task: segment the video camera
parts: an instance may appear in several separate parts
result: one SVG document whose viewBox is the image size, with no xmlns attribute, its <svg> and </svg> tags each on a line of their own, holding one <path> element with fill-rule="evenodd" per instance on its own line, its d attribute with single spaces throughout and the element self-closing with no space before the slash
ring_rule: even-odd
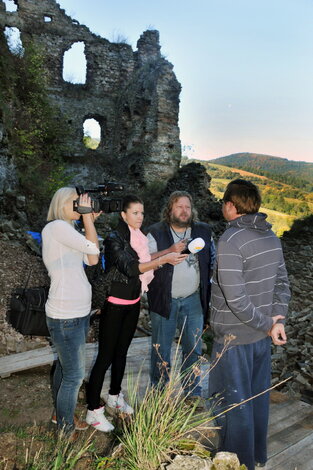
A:
<svg viewBox="0 0 313 470">
<path fill-rule="evenodd" d="M 78 196 L 87 192 L 91 199 L 91 206 L 92 212 L 96 213 L 102 211 L 108 213 L 118 212 L 122 211 L 122 198 L 112 198 L 107 196 L 116 191 L 123 191 L 125 186 L 121 183 L 107 182 L 109 183 L 99 184 L 95 189 L 88 189 L 81 186 L 75 186 Z M 73 201 L 73 210 L 81 214 L 84 214 L 90 212 L 89 208 L 79 206 L 79 198 Z"/>
</svg>

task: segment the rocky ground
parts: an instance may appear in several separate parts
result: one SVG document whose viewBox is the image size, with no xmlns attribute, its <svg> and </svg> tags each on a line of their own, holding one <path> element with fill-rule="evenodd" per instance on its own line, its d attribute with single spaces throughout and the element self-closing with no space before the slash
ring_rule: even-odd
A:
<svg viewBox="0 0 313 470">
<path fill-rule="evenodd" d="M 40 347 L 47 344 L 46 339 L 39 337 L 25 337 L 17 332 L 10 326 L 6 320 L 7 308 L 11 293 L 14 288 L 24 286 L 30 272 L 29 286 L 35 286 L 46 285 L 48 282 L 48 277 L 40 256 L 30 249 L 28 244 L 15 243 L 11 241 L 0 240 L 0 249 L 1 253 L 0 268 L 0 290 L 1 294 L 0 299 L 0 356 L 25 351 L 33 348 Z M 28 243 L 33 246 L 30 238 L 27 238 Z"/>
<path fill-rule="evenodd" d="M 297 221 L 290 232 L 285 232 L 282 241 L 292 294 L 292 298 L 289 307 L 289 314 L 286 327 L 288 342 L 286 346 L 273 348 L 273 382 L 276 383 L 290 375 L 292 379 L 285 385 L 284 389 L 295 395 L 301 395 L 303 399 L 313 403 L 313 215 L 302 221 Z"/>
</svg>

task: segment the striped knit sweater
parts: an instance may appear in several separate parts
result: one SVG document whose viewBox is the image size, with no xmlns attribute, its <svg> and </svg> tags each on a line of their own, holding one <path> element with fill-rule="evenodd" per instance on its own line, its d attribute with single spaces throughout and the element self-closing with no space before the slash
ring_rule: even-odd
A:
<svg viewBox="0 0 313 470">
<path fill-rule="evenodd" d="M 255 213 L 241 216 L 229 222 L 228 227 L 219 240 L 217 254 L 217 262 L 213 277 L 212 292 L 211 326 L 214 332 L 215 340 L 220 343 L 224 341 L 224 336 L 230 334 L 235 335 L 236 339 L 231 344 L 250 344 L 266 337 L 273 324 L 271 317 L 280 314 L 286 316 L 290 297 L 289 284 L 280 241 L 271 229 L 271 225 L 265 220 L 267 216 L 262 213 Z"/>
</svg>

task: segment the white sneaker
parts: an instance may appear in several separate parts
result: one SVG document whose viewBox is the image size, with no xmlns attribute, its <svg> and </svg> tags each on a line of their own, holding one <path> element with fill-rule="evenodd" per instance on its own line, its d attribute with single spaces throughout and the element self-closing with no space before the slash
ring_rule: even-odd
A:
<svg viewBox="0 0 313 470">
<path fill-rule="evenodd" d="M 118 413 L 133 414 L 134 410 L 130 405 L 125 402 L 124 397 L 122 392 L 121 392 L 117 395 L 108 395 L 108 400 L 107 398 L 106 404 L 108 408 L 107 412 L 111 413 L 113 412 L 114 414 Z"/>
<path fill-rule="evenodd" d="M 100 408 L 93 410 L 89 410 L 87 411 L 86 420 L 87 423 L 92 426 L 96 429 L 103 432 L 111 432 L 114 428 L 114 427 L 107 419 L 104 415 L 104 407 L 100 407 Z"/>
</svg>

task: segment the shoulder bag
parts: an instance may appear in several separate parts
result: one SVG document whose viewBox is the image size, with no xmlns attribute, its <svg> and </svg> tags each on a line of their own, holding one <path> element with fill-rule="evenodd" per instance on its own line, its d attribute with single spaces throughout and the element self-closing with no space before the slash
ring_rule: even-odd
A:
<svg viewBox="0 0 313 470">
<path fill-rule="evenodd" d="M 37 287 L 28 287 L 27 288 L 31 273 L 30 271 L 24 288 L 17 288 L 12 291 L 7 314 L 7 320 L 13 327 L 23 335 L 44 336 L 50 336 L 46 321 L 45 306 L 49 291 L 49 286 Z"/>
</svg>

